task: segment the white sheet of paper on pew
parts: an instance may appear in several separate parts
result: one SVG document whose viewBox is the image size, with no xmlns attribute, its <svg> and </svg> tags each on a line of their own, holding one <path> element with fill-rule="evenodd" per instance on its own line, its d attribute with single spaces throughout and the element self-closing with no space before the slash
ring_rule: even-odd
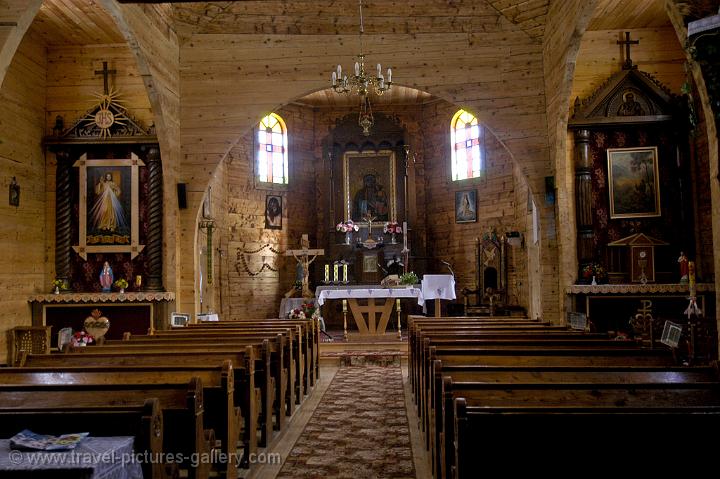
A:
<svg viewBox="0 0 720 479">
<path fill-rule="evenodd" d="M 219 317 L 217 313 L 201 313 L 196 316 L 199 322 L 207 321 L 219 321 Z"/>
</svg>

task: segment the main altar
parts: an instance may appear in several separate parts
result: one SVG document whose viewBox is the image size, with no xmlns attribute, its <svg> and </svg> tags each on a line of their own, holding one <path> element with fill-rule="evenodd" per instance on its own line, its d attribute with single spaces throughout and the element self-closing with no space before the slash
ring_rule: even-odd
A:
<svg viewBox="0 0 720 479">
<path fill-rule="evenodd" d="M 321 286 L 316 289 L 317 304 L 322 307 L 328 300 L 342 300 L 344 325 L 344 340 L 348 339 L 347 320 L 348 306 L 360 335 L 380 336 L 384 335 L 394 307 L 397 312 L 397 337 L 401 340 L 401 299 L 410 298 L 416 299 L 418 304 L 424 304 L 424 299 L 421 290 L 413 286 L 409 287 L 394 287 L 386 288 L 375 285 L 339 285 L 335 286 Z M 382 300 L 379 304 L 376 300 Z"/>
</svg>

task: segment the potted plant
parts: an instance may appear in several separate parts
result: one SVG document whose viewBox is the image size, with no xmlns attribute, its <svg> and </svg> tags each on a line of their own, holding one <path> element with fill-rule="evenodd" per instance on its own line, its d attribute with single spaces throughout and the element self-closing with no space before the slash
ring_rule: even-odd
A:
<svg viewBox="0 0 720 479">
<path fill-rule="evenodd" d="M 400 284 L 408 286 L 411 286 L 419 283 L 419 279 L 417 275 L 413 272 L 409 272 L 409 273 L 402 274 L 400 277 Z"/>
</svg>

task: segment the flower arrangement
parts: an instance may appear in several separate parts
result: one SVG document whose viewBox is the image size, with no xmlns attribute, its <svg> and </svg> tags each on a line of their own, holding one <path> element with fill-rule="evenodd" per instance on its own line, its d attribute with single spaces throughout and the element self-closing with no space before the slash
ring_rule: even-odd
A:
<svg viewBox="0 0 720 479">
<path fill-rule="evenodd" d="M 419 279 L 417 275 L 413 272 L 409 272 L 409 273 L 402 274 L 400 277 L 400 283 L 406 285 L 412 285 L 417 284 L 419 283 Z"/>
<path fill-rule="evenodd" d="M 591 263 L 584 266 L 582 270 L 582 275 L 583 279 L 588 280 L 592 280 L 593 276 L 594 276 L 596 280 L 603 280 L 607 277 L 607 273 L 603 266 L 598 263 Z"/>
<path fill-rule="evenodd" d="M 117 279 L 114 283 L 115 286 L 120 289 L 124 289 L 128 287 L 128 282 L 123 278 Z"/>
<path fill-rule="evenodd" d="M 71 346 L 76 347 L 81 347 L 86 346 L 95 342 L 94 337 L 85 331 L 81 331 L 75 332 L 71 338 Z"/>
<path fill-rule="evenodd" d="M 311 303 L 304 303 L 298 308 L 293 309 L 289 312 L 288 317 L 290 319 L 298 319 L 319 318 L 320 314 L 320 310 L 315 304 Z"/>
<path fill-rule="evenodd" d="M 64 284 L 64 280 L 57 278 L 52 281 L 52 285 L 56 288 L 62 288 Z"/>
<path fill-rule="evenodd" d="M 400 225 L 396 222 L 386 222 L 384 225 L 384 233 L 401 234 L 402 234 L 403 230 L 402 231 L 402 226 Z"/>
<path fill-rule="evenodd" d="M 359 227 L 351 220 L 347 220 L 349 221 L 339 223 L 336 227 L 337 231 L 346 233 L 359 230 Z"/>
</svg>

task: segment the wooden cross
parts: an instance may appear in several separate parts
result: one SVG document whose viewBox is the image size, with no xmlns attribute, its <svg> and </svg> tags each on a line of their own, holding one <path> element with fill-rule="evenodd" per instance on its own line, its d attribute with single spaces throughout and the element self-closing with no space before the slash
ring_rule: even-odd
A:
<svg viewBox="0 0 720 479">
<path fill-rule="evenodd" d="M 636 66 L 634 66 L 630 56 L 630 46 L 634 44 L 639 44 L 639 40 L 630 40 L 630 32 L 625 32 L 625 40 L 620 40 L 615 42 L 620 45 L 625 45 L 625 51 L 626 49 L 625 57 L 625 61 L 623 65 L 623 70 L 628 70 L 636 68 Z"/>
<path fill-rule="evenodd" d="M 104 94 L 107 95 L 109 94 L 109 89 L 108 78 L 109 74 L 115 74 L 118 72 L 115 70 L 108 70 L 107 65 L 107 61 L 103 61 L 103 70 L 96 70 L 93 72 L 97 75 L 103 75 L 104 81 Z"/>
<path fill-rule="evenodd" d="M 309 249 L 309 242 L 307 234 L 303 234 L 301 238 L 301 249 L 295 250 L 288 250 L 283 254 L 286 256 L 293 256 L 301 265 L 303 270 L 302 289 L 302 294 L 304 298 L 311 298 L 314 296 L 309 287 L 309 265 L 315 260 L 317 256 L 324 255 L 324 249 Z M 312 255 L 312 259 L 308 258 Z"/>
</svg>

